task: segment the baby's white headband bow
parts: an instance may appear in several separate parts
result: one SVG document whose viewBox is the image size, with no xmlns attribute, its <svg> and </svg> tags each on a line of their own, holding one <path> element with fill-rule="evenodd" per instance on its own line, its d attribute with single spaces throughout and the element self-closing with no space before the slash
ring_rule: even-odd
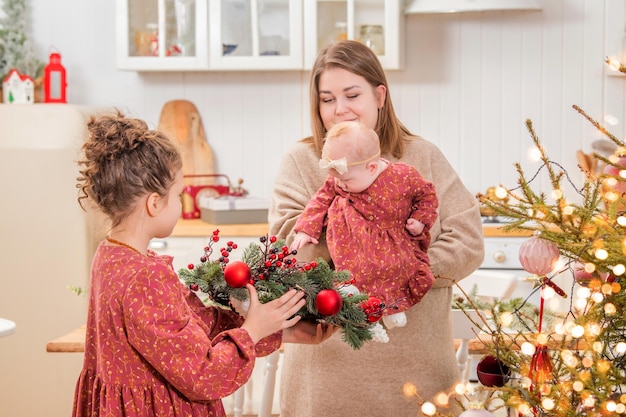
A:
<svg viewBox="0 0 626 417">
<path fill-rule="evenodd" d="M 353 162 L 348 163 L 346 157 L 340 158 L 341 159 L 332 160 L 324 155 L 319 161 L 320 168 L 324 169 L 328 169 L 332 168 L 336 170 L 340 175 L 347 173 L 349 166 L 353 166 L 369 162 L 379 157 L 380 155 L 380 150 L 376 154 L 364 160 Z"/>
</svg>

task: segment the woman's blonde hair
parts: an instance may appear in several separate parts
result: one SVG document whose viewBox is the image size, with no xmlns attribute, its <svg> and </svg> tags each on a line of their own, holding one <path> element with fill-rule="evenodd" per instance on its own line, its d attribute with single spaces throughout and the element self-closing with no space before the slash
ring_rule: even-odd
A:
<svg viewBox="0 0 626 417">
<path fill-rule="evenodd" d="M 397 158 L 402 157 L 404 149 L 404 142 L 414 136 L 398 119 L 394 110 L 385 73 L 375 53 L 368 47 L 360 42 L 351 40 L 345 40 L 332 43 L 320 52 L 313 66 L 310 83 L 310 100 L 312 131 L 314 135 L 304 140 L 312 143 L 316 151 L 320 155 L 326 133 L 319 110 L 319 79 L 323 72 L 330 68 L 341 68 L 364 78 L 373 88 L 383 85 L 387 90 L 385 100 L 381 109 L 379 109 L 377 124 L 375 130 L 380 139 L 381 150 L 382 154 L 390 154 Z"/>
</svg>

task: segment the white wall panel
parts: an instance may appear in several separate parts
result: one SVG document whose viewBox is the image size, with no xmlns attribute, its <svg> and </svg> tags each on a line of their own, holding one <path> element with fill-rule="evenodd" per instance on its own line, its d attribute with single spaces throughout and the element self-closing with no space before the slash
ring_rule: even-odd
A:
<svg viewBox="0 0 626 417">
<path fill-rule="evenodd" d="M 526 161 L 526 151 L 532 143 L 523 122 L 529 117 L 552 158 L 575 170 L 575 149 L 591 150 L 591 143 L 598 137 L 594 129 L 570 107 L 576 103 L 600 121 L 606 112 L 617 116 L 621 123 L 613 128 L 620 138 L 624 133 L 626 77 L 607 76 L 603 58 L 620 49 L 625 17 L 624 0 L 542 0 L 543 10 L 528 12 L 496 12 L 431 15 L 411 15 L 406 18 L 405 69 L 388 73 L 396 110 L 411 130 L 438 144 L 464 179 L 469 189 L 475 193 L 499 182 L 513 186 L 517 177 L 512 164 L 518 161 L 533 174 L 538 164 Z M 139 73 L 116 71 L 115 65 L 113 4 L 107 0 L 93 0 L 87 3 L 79 0 L 65 0 L 64 5 L 71 13 L 63 12 L 56 1 L 30 0 L 28 5 L 32 18 L 32 31 L 37 53 L 44 58 L 52 45 L 61 52 L 68 72 L 68 97 L 72 103 L 101 106 L 116 106 L 156 126 L 163 103 L 175 99 L 193 100 L 201 112 L 208 140 L 215 150 L 218 169 L 233 179 L 242 177 L 253 194 L 268 195 L 282 153 L 295 141 L 310 132 L 308 104 L 308 72 L 251 72 Z"/>
</svg>

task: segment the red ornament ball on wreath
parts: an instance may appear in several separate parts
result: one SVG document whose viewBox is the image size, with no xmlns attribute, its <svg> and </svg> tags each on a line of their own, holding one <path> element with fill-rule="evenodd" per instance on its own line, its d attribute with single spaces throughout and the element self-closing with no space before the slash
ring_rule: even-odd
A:
<svg viewBox="0 0 626 417">
<path fill-rule="evenodd" d="M 540 276 L 544 276 L 553 270 L 554 266 L 560 255 L 558 247 L 555 243 L 542 238 L 536 233 L 521 245 L 519 251 L 519 259 L 522 266 L 527 272 Z"/>
<path fill-rule="evenodd" d="M 241 261 L 235 261 L 228 264 L 223 271 L 225 280 L 228 285 L 233 288 L 240 288 L 245 287 L 251 278 L 251 271 L 249 266 L 245 262 Z"/>
<path fill-rule="evenodd" d="M 328 316 L 332 316 L 337 314 L 341 309 L 343 304 L 343 300 L 341 294 L 337 291 L 333 289 L 325 289 L 320 291 L 317 295 L 315 299 L 315 305 L 318 311 L 321 315 Z"/>
</svg>

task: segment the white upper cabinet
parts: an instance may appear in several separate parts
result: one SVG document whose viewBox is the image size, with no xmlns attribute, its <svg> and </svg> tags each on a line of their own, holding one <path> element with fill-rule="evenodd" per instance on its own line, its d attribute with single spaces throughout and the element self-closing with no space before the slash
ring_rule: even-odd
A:
<svg viewBox="0 0 626 417">
<path fill-rule="evenodd" d="M 369 45 L 379 56 L 385 69 L 401 69 L 403 26 L 402 0 L 116 0 L 117 69 L 142 71 L 255 70 L 309 70 L 319 50 L 334 39 L 357 39 Z"/>
<path fill-rule="evenodd" d="M 340 39 L 349 39 L 358 40 L 370 46 L 376 53 L 385 69 L 402 69 L 403 65 L 404 16 L 402 8 L 403 0 L 304 0 L 305 6 L 304 19 L 305 41 L 305 56 L 304 69 L 312 68 L 317 53 L 330 42 Z"/>
<path fill-rule="evenodd" d="M 116 0 L 117 68 L 122 70 L 153 71 L 205 70 L 209 68 L 207 21 L 208 15 L 207 0 Z"/>
<path fill-rule="evenodd" d="M 302 68 L 302 0 L 209 0 L 210 54 L 210 69 L 227 70 L 285 70 Z"/>
</svg>

